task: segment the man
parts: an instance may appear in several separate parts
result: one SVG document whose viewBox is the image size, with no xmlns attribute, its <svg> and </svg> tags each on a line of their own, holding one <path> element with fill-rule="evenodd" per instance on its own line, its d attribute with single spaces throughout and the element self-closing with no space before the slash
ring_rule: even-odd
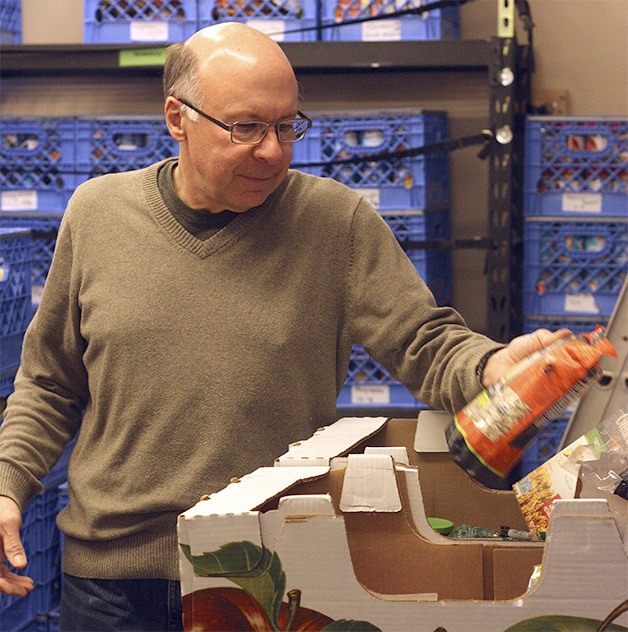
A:
<svg viewBox="0 0 628 632">
<path fill-rule="evenodd" d="M 379 214 L 357 193 L 334 181 L 288 171 L 294 143 L 306 133 L 310 122 L 298 109 L 299 94 L 294 72 L 278 44 L 256 30 L 236 23 L 208 27 L 170 50 L 164 72 L 165 116 L 171 134 L 180 144 L 180 156 L 138 171 L 92 179 L 77 189 L 67 209 L 41 303 L 25 337 L 22 363 L 0 432 L 0 534 L 8 561 L 19 569 L 26 566 L 18 532 L 21 512 L 68 441 L 78 432 L 68 471 L 69 503 L 58 519 L 65 538 L 61 629 L 74 630 L 176 629 L 180 624 L 176 522 L 178 514 L 195 503 L 201 495 L 222 488 L 231 478 L 268 464 L 292 442 L 333 421 L 353 342 L 364 346 L 420 399 L 438 409 L 457 410 L 517 361 L 563 334 L 540 331 L 503 346 L 469 330 L 454 309 L 439 308 Z M 32 584 L 3 568 L 0 591 L 24 595 Z"/>
</svg>

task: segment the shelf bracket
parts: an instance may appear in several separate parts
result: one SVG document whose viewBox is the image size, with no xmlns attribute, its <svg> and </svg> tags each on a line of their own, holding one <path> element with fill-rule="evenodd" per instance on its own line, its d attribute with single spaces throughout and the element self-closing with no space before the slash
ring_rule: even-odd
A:
<svg viewBox="0 0 628 632">
<path fill-rule="evenodd" d="M 514 32 L 515 16 L 515 0 L 499 0 L 498 5 L 498 15 L 497 36 L 501 38 L 510 38 L 514 37 L 515 31 Z"/>
</svg>

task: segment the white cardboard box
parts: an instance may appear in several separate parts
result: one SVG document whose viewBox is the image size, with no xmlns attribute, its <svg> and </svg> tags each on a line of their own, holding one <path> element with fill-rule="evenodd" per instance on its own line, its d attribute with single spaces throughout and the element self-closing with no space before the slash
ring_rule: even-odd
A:
<svg viewBox="0 0 628 632">
<path fill-rule="evenodd" d="M 310 617 L 320 629 L 334 621 L 333 630 L 348 629 L 349 621 L 360 622 L 354 630 L 435 630 L 442 627 L 449 632 L 523 630 L 523 625 L 536 625 L 538 617 L 553 617 L 568 630 L 587 619 L 601 622 L 628 596 L 628 557 L 618 529 L 604 499 L 557 501 L 545 545 L 488 541 L 456 542 L 428 531 L 421 484 L 421 467 L 394 462 L 384 451 L 356 454 L 364 446 L 355 438 L 356 424 L 337 423 L 315 434 L 314 446 L 327 431 L 328 446 L 315 465 L 261 468 L 198 503 L 179 517 L 180 558 L 183 601 L 187 628 L 208 630 L 241 629 L 298 629 L 299 617 Z M 476 486 L 486 515 L 516 502 L 513 492 L 495 492 Z M 385 419 L 375 432 L 372 424 L 364 424 L 364 443 L 391 438 L 400 429 Z M 541 577 L 529 591 L 521 582 L 541 560 Z M 455 477 L 439 484 L 439 495 L 458 495 L 462 490 L 446 487 Z M 288 603 L 298 603 L 297 620 L 288 625 Z M 622 614 L 615 624 L 628 625 L 628 614 Z M 328 445 L 337 430 L 337 450 Z M 258 617 L 256 625 L 247 621 L 245 613 Z M 301 460 L 307 451 L 302 441 L 298 447 Z M 405 446 L 412 462 L 417 452 Z"/>
</svg>

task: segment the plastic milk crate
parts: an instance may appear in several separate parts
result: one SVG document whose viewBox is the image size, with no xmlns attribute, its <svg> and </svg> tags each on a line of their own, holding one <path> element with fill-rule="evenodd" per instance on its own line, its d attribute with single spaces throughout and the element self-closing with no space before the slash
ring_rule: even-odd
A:
<svg viewBox="0 0 628 632">
<path fill-rule="evenodd" d="M 16 571 L 20 574 L 27 574 L 32 577 L 35 583 L 35 589 L 24 598 L 3 596 L 0 600 L 0 629 L 9 632 L 21 630 L 34 623 L 39 615 L 45 614 L 58 607 L 60 598 L 60 550 L 59 533 L 55 523 L 58 510 L 58 489 L 54 488 L 36 495 L 22 514 L 21 538 L 28 558 L 28 566 L 26 571 Z"/>
<path fill-rule="evenodd" d="M 355 345 L 352 350 L 346 381 L 337 400 L 338 407 L 355 406 L 367 406 L 371 405 L 380 406 L 391 406 L 407 408 L 417 408 L 423 406 L 402 384 L 393 379 L 384 367 L 373 359 L 364 348 Z"/>
<path fill-rule="evenodd" d="M 122 172 L 145 167 L 155 162 L 178 154 L 178 145 L 170 135 L 162 116 L 129 117 L 125 115 L 108 117 L 94 118 L 79 117 L 76 121 L 76 169 L 81 182 L 99 175 L 116 172 Z"/>
<path fill-rule="evenodd" d="M 340 26 L 344 22 L 385 15 L 425 4 L 422 0 L 412 0 L 406 3 L 400 3 L 396 0 L 322 0 L 321 32 L 323 41 L 360 41 L 427 40 L 456 39 L 460 37 L 459 18 L 459 7 L 447 7 L 413 15 L 412 14 Z"/>
<path fill-rule="evenodd" d="M 21 0 L 0 0 L 0 44 L 19 44 L 21 41 Z"/>
<path fill-rule="evenodd" d="M 13 117 L 1 116 L 0 124 L 0 211 L 56 211 L 63 210 L 74 190 L 76 183 L 74 172 L 75 146 L 74 141 L 74 120 L 69 118 L 25 117 Z"/>
<path fill-rule="evenodd" d="M 111 43 L 169 43 L 183 41 L 193 34 L 197 28 L 197 0 L 84 0 L 84 42 L 88 44 Z"/>
<path fill-rule="evenodd" d="M 18 369 L 20 362 L 23 337 L 32 317 L 31 296 L 31 283 L 32 247 L 30 230 L 19 228 L 8 229 L 0 228 L 0 374 Z"/>
<path fill-rule="evenodd" d="M 524 231 L 524 266 L 523 283 L 524 315 L 561 316 L 579 316 L 608 318 L 612 312 L 624 282 L 628 265 L 628 220 L 606 221 L 598 220 L 578 221 L 544 218 L 530 219 L 525 220 Z"/>
<path fill-rule="evenodd" d="M 49 271 L 56 242 L 57 233 L 63 216 L 63 212 L 51 213 L 0 212 L 0 228 L 20 226 L 30 228 L 33 242 L 32 253 L 32 301 L 34 306 L 38 305 L 45 282 Z"/>
<path fill-rule="evenodd" d="M 309 42 L 318 40 L 317 30 L 318 26 L 318 0 L 198 0 L 198 24 L 200 28 L 223 22 L 241 22 L 253 27 L 265 33 L 277 41 L 296 42 Z"/>
<path fill-rule="evenodd" d="M 13 386 L 16 370 L 0 373 L 0 399 L 6 399 L 13 391 Z"/>
<path fill-rule="evenodd" d="M 573 318 L 565 317 L 561 319 L 538 316 L 529 316 L 524 318 L 523 333 L 533 333 L 536 329 L 545 328 L 551 331 L 556 331 L 563 328 L 567 328 L 576 334 L 593 332 L 598 324 L 605 327 L 608 325 L 609 317 L 590 318 Z"/>
<path fill-rule="evenodd" d="M 532 216 L 541 215 L 585 216 L 624 217 L 628 216 L 628 118 L 595 117 L 591 118 L 567 117 L 529 117 L 526 123 L 525 138 L 525 190 L 524 213 Z"/>
<path fill-rule="evenodd" d="M 447 140 L 448 134 L 447 112 L 406 109 L 370 110 L 339 112 L 312 112 L 313 126 L 303 140 L 294 144 L 292 166 L 303 171 L 335 179 L 362 192 L 378 210 L 424 209 L 449 203 L 449 179 L 448 156 L 444 151 L 409 157 L 380 157 L 379 154 L 391 154 Z"/>
</svg>

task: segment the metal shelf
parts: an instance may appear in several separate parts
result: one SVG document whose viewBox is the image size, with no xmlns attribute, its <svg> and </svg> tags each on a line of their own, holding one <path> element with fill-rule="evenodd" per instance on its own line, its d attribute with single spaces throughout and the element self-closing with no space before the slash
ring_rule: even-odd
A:
<svg viewBox="0 0 628 632">
<path fill-rule="evenodd" d="M 489 40 L 453 40 L 439 41 L 362 42 L 322 42 L 280 43 L 298 73 L 321 73 L 440 70 L 447 71 L 486 70 L 489 64 L 491 45 Z M 79 44 L 75 45 L 10 45 L 0 46 L 0 77 L 18 76 L 69 75 L 97 71 L 110 74 L 137 75 L 160 75 L 162 66 L 158 59 L 165 46 L 135 45 L 100 45 Z M 135 53 L 138 58 L 139 65 L 121 65 L 121 55 Z M 145 55 L 145 66 L 140 58 Z"/>
</svg>

